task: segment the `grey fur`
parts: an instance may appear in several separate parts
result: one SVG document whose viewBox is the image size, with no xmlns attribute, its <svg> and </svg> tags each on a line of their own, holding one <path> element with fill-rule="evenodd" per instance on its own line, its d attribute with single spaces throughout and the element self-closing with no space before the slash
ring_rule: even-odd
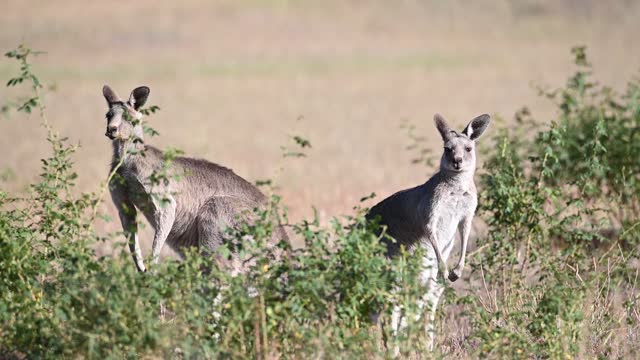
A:
<svg viewBox="0 0 640 360">
<path fill-rule="evenodd" d="M 169 184 L 153 185 L 148 180 L 153 173 L 161 170 L 165 162 L 161 150 L 143 143 L 143 130 L 141 124 L 125 120 L 125 112 L 131 118 L 139 120 L 143 115 L 137 110 L 148 100 L 149 87 L 139 87 L 133 90 L 128 101 L 124 103 L 111 88 L 105 84 L 103 94 L 109 106 L 106 135 L 112 140 L 113 152 L 112 170 L 122 161 L 117 171 L 118 177 L 109 183 L 112 199 L 117 208 L 138 271 L 145 271 L 137 233 L 136 215 L 138 210 L 142 212 L 155 231 L 152 249 L 152 259 L 154 263 L 158 262 L 161 249 L 166 243 L 180 254 L 188 247 L 196 247 L 206 252 L 213 252 L 225 242 L 225 230 L 249 219 L 248 215 L 251 210 L 264 205 L 267 199 L 257 188 L 229 169 L 204 160 L 178 156 L 169 165 L 169 175 L 180 175 L 179 181 L 170 176 Z M 288 239 L 283 228 L 279 225 L 272 241 Z"/>
<path fill-rule="evenodd" d="M 440 171 L 422 185 L 395 193 L 374 206 L 367 215 L 368 220 L 377 219 L 386 227 L 387 234 L 396 241 L 385 240 L 387 247 L 387 255 L 391 257 L 398 255 L 402 245 L 410 252 L 418 246 L 424 247 L 423 270 L 420 279 L 427 290 L 420 304 L 421 309 L 426 302 L 430 307 L 429 320 L 425 328 L 432 349 L 434 340 L 433 323 L 437 304 L 444 288 L 437 280 L 439 269 L 453 282 L 461 276 L 465 263 L 466 251 L 471 224 L 477 205 L 477 193 L 473 178 L 476 166 L 475 142 L 486 129 L 490 121 L 489 115 L 481 115 L 472 120 L 461 133 L 451 130 L 442 116 L 436 113 L 434 120 L 444 142 L 444 150 L 440 163 Z M 462 243 L 460 257 L 455 268 L 449 273 L 446 262 L 453 247 L 456 229 L 460 234 Z M 404 325 L 400 323 L 400 309 L 395 307 L 391 324 L 395 332 Z"/>
</svg>

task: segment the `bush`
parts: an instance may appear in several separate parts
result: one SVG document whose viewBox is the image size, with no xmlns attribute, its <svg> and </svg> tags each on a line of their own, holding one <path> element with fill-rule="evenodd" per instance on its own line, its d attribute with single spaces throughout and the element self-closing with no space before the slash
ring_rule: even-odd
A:
<svg viewBox="0 0 640 360">
<path fill-rule="evenodd" d="M 283 242 L 274 250 L 264 246 L 275 225 L 271 219 L 284 218 L 275 195 L 268 209 L 256 211 L 257 221 L 230 232 L 230 245 L 220 250 L 222 257 L 233 251 L 252 262 L 247 272 L 233 277 L 211 259 L 190 251 L 183 262 L 166 261 L 152 269 L 152 273 L 137 273 L 124 246 L 109 257 L 97 257 L 92 246 L 104 240 L 93 228 L 107 183 L 94 193 L 79 194 L 74 186 L 75 174 L 71 158 L 77 146 L 70 145 L 49 126 L 42 100 L 43 86 L 31 70 L 29 59 L 38 53 L 21 46 L 6 55 L 21 62 L 21 74 L 7 85 L 29 84 L 33 94 L 2 109 L 40 113 L 53 153 L 42 161 L 42 173 L 26 194 L 13 195 L 0 190 L 0 356 L 20 358 L 127 358 L 150 357 L 175 358 L 384 358 L 383 339 L 398 343 L 406 356 L 426 357 L 421 320 L 410 322 L 407 333 L 395 339 L 369 322 L 373 311 L 382 311 L 382 323 L 389 323 L 390 303 L 402 304 L 409 320 L 414 318 L 416 297 L 422 292 L 415 278 L 420 266 L 417 256 L 404 255 L 392 261 L 385 258 L 375 224 L 365 223 L 362 210 L 352 217 L 333 220 L 329 226 L 321 226 L 316 219 L 286 226 L 306 243 L 296 251 Z M 434 356 L 507 358 L 637 358 L 639 339 L 638 249 L 640 242 L 639 202 L 640 82 L 634 78 L 623 96 L 593 82 L 583 47 L 573 49 L 578 70 L 563 89 L 540 92 L 558 105 L 558 118 L 548 126 L 535 121 L 527 108 L 517 114 L 517 129 L 501 128 L 486 156 L 485 173 L 480 176 L 481 193 L 479 215 L 487 225 L 487 233 L 470 259 L 472 269 L 460 297 L 447 292 L 449 301 L 461 304 L 463 312 L 456 315 L 466 334 L 456 354 L 444 346 Z M 303 138 L 293 138 L 300 147 L 310 146 Z M 288 149 L 285 156 L 297 156 L 301 153 Z M 157 174 L 158 182 L 167 174 Z"/>
<path fill-rule="evenodd" d="M 547 126 L 536 122 L 526 107 L 516 115 L 516 130 L 502 129 L 495 138 L 495 150 L 491 151 L 480 180 L 482 188 L 480 215 L 487 223 L 487 237 L 478 241 L 482 248 L 474 258 L 469 290 L 476 289 L 476 294 L 460 299 L 473 323 L 469 337 L 477 338 L 480 345 L 471 351 L 478 356 L 562 358 L 589 357 L 637 357 L 639 328 L 637 278 L 640 237 L 639 197 L 640 163 L 637 156 L 640 144 L 639 82 L 635 79 L 630 82 L 626 93 L 620 97 L 610 89 L 593 82 L 584 48 L 573 48 L 577 70 L 564 88 L 540 93 L 554 101 L 559 110 L 558 119 Z"/>
</svg>

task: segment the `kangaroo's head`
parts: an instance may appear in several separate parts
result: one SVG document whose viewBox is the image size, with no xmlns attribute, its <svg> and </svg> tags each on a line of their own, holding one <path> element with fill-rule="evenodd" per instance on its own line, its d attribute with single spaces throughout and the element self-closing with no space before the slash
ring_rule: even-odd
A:
<svg viewBox="0 0 640 360">
<path fill-rule="evenodd" d="M 475 147 L 476 140 L 481 136 L 488 126 L 490 121 L 490 116 L 485 114 L 475 118 L 467 125 L 463 131 L 459 133 L 448 126 L 444 118 L 437 113 L 434 117 L 435 124 L 442 137 L 444 144 L 444 151 L 441 160 L 440 169 L 455 172 L 471 172 L 475 171 L 476 164 Z"/>
<path fill-rule="evenodd" d="M 137 87 L 132 91 L 128 101 L 122 101 L 118 95 L 107 84 L 103 88 L 103 94 L 107 102 L 109 110 L 106 114 L 107 124 L 105 136 L 112 140 L 126 140 L 136 138 L 142 139 L 143 131 L 140 121 L 142 114 L 138 111 L 146 102 L 150 92 L 149 88 L 145 86 Z"/>
</svg>

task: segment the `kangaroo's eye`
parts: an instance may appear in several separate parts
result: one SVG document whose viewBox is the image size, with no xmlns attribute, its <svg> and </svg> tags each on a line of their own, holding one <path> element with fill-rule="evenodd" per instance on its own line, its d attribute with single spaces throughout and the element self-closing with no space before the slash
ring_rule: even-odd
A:
<svg viewBox="0 0 640 360">
<path fill-rule="evenodd" d="M 444 148 L 445 152 L 451 152 L 452 150 L 452 148 L 448 147 L 446 147 Z"/>
<path fill-rule="evenodd" d="M 464 149 L 468 152 L 471 152 L 472 148 L 471 147 L 467 147 Z"/>
</svg>

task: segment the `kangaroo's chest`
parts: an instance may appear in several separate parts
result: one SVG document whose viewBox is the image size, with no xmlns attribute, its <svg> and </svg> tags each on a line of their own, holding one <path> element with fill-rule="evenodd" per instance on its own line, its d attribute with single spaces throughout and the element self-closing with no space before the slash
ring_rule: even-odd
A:
<svg viewBox="0 0 640 360">
<path fill-rule="evenodd" d="M 451 191 L 444 194 L 441 198 L 441 206 L 437 206 L 437 209 L 443 214 L 445 214 L 454 219 L 460 219 L 465 217 L 470 214 L 473 214 L 477 205 L 477 198 L 476 194 L 469 191 L 460 190 L 456 191 Z"/>
<path fill-rule="evenodd" d="M 459 190 L 457 191 L 449 191 L 441 196 L 439 204 L 433 210 L 432 216 L 436 221 L 432 222 L 435 226 L 439 241 L 449 241 L 453 238 L 460 222 L 469 217 L 473 217 L 477 204 L 477 198 L 476 194 L 465 190 Z"/>
<path fill-rule="evenodd" d="M 130 169 L 125 169 L 119 172 L 120 179 L 116 180 L 124 182 L 128 197 L 138 209 L 142 211 L 144 215 L 148 218 L 153 214 L 154 209 L 152 197 L 149 187 L 142 182 L 146 181 L 137 172 Z"/>
</svg>

